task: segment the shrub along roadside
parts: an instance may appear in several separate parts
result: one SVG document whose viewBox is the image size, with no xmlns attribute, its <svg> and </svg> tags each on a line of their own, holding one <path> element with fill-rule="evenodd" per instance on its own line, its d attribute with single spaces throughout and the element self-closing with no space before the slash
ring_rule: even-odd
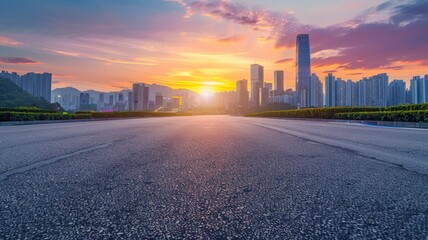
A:
<svg viewBox="0 0 428 240">
<path fill-rule="evenodd" d="M 93 117 L 89 114 L 73 114 L 51 113 L 40 113 L 20 112 L 0 112 L 0 121 L 26 121 L 47 120 L 61 120 L 82 119 L 89 119 Z"/>
<path fill-rule="evenodd" d="M 334 114 L 338 113 L 355 112 L 376 112 L 383 111 L 385 108 L 373 107 L 335 107 L 333 108 L 312 108 L 293 110 L 275 111 L 252 113 L 245 115 L 248 117 L 277 117 L 300 118 L 312 118 L 329 119 L 333 118 Z"/>
<path fill-rule="evenodd" d="M 419 122 L 428 122 L 427 117 L 428 103 L 422 104 L 410 104 L 394 106 L 386 108 L 374 107 L 344 107 L 322 108 L 313 108 L 293 110 L 273 111 L 246 114 L 247 117 L 272 117 L 295 118 L 307 118 L 330 119 L 362 120 L 387 121 Z"/>
<path fill-rule="evenodd" d="M 36 112 L 16 111 L 15 110 L 9 111 L 4 111 L 0 110 L 0 121 L 24 121 L 47 120 L 61 120 L 84 119 L 123 118 L 131 118 L 154 117 L 158 117 L 181 116 L 190 116 L 191 114 L 187 113 L 153 112 L 78 112 L 75 114 L 64 114 L 56 112 L 43 112 L 43 110 L 37 110 Z"/>
<path fill-rule="evenodd" d="M 179 116 L 188 116 L 192 115 L 188 113 L 184 113 L 164 112 L 135 112 L 125 111 L 123 112 L 93 112 L 89 113 L 91 114 L 93 118 L 129 118 L 150 117 L 160 117 Z"/>
<path fill-rule="evenodd" d="M 31 107 L 22 107 L 18 108 L 0 108 L 0 112 L 24 112 L 31 113 L 60 113 L 56 110 L 46 109 L 42 109 Z"/>
<path fill-rule="evenodd" d="M 388 111 L 405 111 L 422 110 L 428 110 L 428 103 L 425 103 L 421 104 L 408 104 L 400 105 L 389 107 L 385 110 Z"/>
<path fill-rule="evenodd" d="M 411 111 L 394 111 L 372 112 L 356 112 L 340 113 L 336 113 L 332 118 L 339 119 L 353 120 L 382 121 L 390 121 L 413 122 L 428 122 L 428 110 L 415 110 Z"/>
</svg>

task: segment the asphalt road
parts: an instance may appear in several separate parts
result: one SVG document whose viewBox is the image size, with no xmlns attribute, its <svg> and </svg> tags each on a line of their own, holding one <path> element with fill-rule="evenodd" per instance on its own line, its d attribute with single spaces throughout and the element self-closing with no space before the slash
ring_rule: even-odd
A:
<svg viewBox="0 0 428 240">
<path fill-rule="evenodd" d="M 428 239 L 428 130 L 391 128 L 323 122 L 217 116 L 195 117 L 148 118 L 142 119 L 0 127 L 0 239 L 249 239 Z"/>
</svg>

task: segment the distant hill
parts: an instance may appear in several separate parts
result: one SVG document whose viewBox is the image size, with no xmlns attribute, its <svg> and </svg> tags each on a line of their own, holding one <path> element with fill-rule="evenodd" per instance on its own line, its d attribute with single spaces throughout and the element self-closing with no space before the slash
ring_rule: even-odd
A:
<svg viewBox="0 0 428 240">
<path fill-rule="evenodd" d="M 33 96 L 20 88 L 14 84 L 11 80 L 0 77 L 0 107 L 4 108 L 8 108 L 27 107 L 34 106 L 43 109 L 58 109 L 60 105 L 56 104 L 52 104 L 43 99 L 39 99 Z"/>
</svg>

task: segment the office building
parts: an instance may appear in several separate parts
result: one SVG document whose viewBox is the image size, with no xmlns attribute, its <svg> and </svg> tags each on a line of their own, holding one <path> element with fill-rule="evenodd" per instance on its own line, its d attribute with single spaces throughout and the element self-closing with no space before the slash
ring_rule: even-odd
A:
<svg viewBox="0 0 428 240">
<path fill-rule="evenodd" d="M 274 96 L 281 95 L 283 94 L 284 90 L 284 71 L 274 71 Z"/>
<path fill-rule="evenodd" d="M 310 51 L 309 36 L 308 34 L 300 34 L 297 36 L 296 47 L 296 92 L 298 100 L 298 108 L 304 108 L 310 106 L 310 88 L 309 84 L 310 80 L 311 70 Z"/>
<path fill-rule="evenodd" d="M 134 84 L 133 85 L 133 90 L 132 94 L 133 100 L 133 111 L 145 111 L 149 110 L 148 104 L 149 102 L 149 87 L 147 86 L 143 83 L 136 83 Z"/>
<path fill-rule="evenodd" d="M 268 105 L 269 103 L 269 97 L 270 89 L 267 87 L 263 87 L 259 89 L 259 95 L 260 99 L 259 101 L 260 105 L 258 106 L 264 107 Z"/>
<path fill-rule="evenodd" d="M 259 92 L 260 94 L 260 89 L 263 88 L 264 78 L 264 70 L 263 66 L 256 64 L 252 64 L 251 67 L 251 101 L 252 107 L 256 107 L 260 106 L 260 97 Z"/>
<path fill-rule="evenodd" d="M 243 79 L 236 82 L 236 99 L 238 112 L 244 112 L 248 110 L 249 96 L 247 81 L 248 80 Z"/>
</svg>

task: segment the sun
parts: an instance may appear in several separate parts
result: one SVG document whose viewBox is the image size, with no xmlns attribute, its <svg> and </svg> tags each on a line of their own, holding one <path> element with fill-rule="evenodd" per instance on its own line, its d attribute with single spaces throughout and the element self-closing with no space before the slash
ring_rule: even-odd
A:
<svg viewBox="0 0 428 240">
<path fill-rule="evenodd" d="M 202 89 L 201 92 L 201 96 L 207 99 L 207 98 L 211 98 L 214 94 L 214 91 L 210 89 L 204 88 L 206 89 Z"/>
</svg>

